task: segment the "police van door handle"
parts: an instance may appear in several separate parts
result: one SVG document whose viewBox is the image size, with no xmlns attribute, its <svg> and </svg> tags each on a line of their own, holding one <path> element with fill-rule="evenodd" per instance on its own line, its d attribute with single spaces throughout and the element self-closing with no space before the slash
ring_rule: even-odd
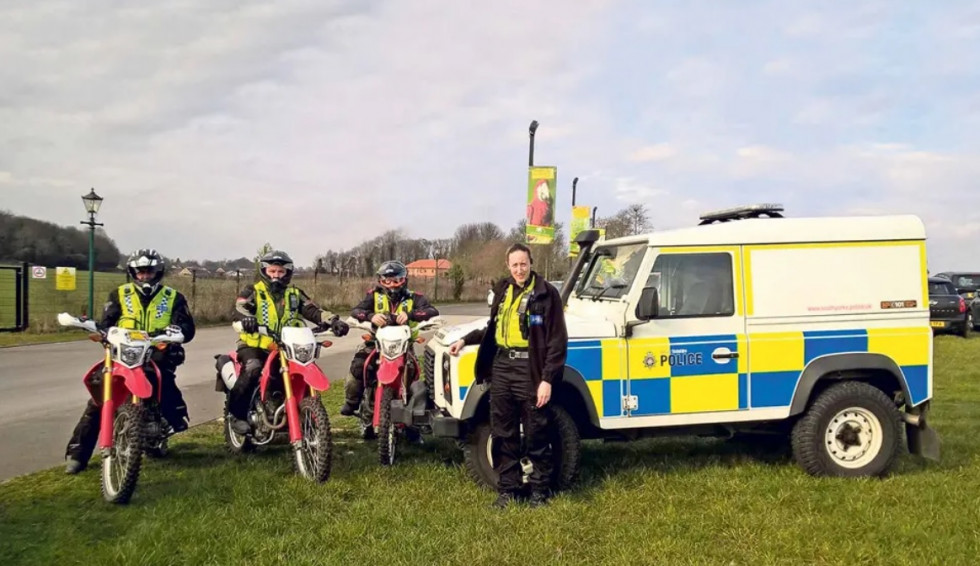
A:
<svg viewBox="0 0 980 566">
<path fill-rule="evenodd" d="M 730 352 L 728 353 L 723 353 L 713 354 L 712 357 L 714 359 L 732 359 L 740 357 L 738 352 Z"/>
</svg>

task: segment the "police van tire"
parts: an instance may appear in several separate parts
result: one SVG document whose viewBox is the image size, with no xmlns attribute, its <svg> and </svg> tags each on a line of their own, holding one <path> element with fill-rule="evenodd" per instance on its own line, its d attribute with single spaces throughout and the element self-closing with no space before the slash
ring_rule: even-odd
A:
<svg viewBox="0 0 980 566">
<path fill-rule="evenodd" d="M 792 433 L 792 448 L 794 459 L 808 473 L 814 476 L 857 477 L 886 475 L 895 461 L 902 443 L 902 430 L 901 415 L 893 402 L 879 389 L 863 382 L 846 381 L 833 384 L 821 393 L 794 426 Z"/>
<path fill-rule="evenodd" d="M 553 455 L 555 463 L 552 475 L 552 490 L 557 491 L 568 489 L 577 481 L 580 469 L 581 439 L 573 418 L 559 405 L 550 405 L 550 431 Z M 494 471 L 489 454 L 489 444 L 492 437 L 488 418 L 475 426 L 463 447 L 465 467 L 470 478 L 478 485 L 496 490 L 498 474 Z"/>
</svg>

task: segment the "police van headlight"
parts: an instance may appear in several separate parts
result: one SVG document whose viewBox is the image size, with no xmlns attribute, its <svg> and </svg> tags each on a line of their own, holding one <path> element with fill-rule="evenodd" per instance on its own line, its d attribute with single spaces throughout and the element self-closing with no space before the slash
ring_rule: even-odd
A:
<svg viewBox="0 0 980 566">
<path fill-rule="evenodd" d="M 145 350 L 145 346 L 120 346 L 119 360 L 125 365 L 131 367 L 135 367 L 141 363 L 144 355 Z"/>
<path fill-rule="evenodd" d="M 316 347 L 315 343 L 311 344 L 303 345 L 293 347 L 293 357 L 295 361 L 305 364 L 313 360 Z"/>
</svg>

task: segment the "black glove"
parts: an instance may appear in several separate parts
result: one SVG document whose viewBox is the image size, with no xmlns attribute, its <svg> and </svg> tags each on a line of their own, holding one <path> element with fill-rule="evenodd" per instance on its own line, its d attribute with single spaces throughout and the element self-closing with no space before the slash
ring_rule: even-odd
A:
<svg viewBox="0 0 980 566">
<path fill-rule="evenodd" d="M 346 335 L 349 331 L 349 325 L 343 321 L 337 318 L 330 322 L 330 328 L 334 335 L 340 337 Z"/>
<path fill-rule="evenodd" d="M 246 316 L 240 320 L 243 332 L 250 334 L 258 332 L 258 324 L 257 319 L 253 316 Z"/>
</svg>

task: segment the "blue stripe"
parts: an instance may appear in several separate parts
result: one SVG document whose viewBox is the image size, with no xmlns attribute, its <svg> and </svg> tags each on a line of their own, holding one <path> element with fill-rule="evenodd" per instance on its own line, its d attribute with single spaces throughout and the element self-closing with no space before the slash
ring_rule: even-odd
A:
<svg viewBox="0 0 980 566">
<path fill-rule="evenodd" d="M 804 339 L 804 365 L 816 358 L 825 355 L 849 352 L 866 352 L 868 348 L 868 338 L 866 329 L 854 329 L 850 330 L 806 331 L 803 333 Z"/>
<path fill-rule="evenodd" d="M 460 401 L 465 400 L 465 397 L 467 392 L 469 388 L 468 386 L 461 386 L 459 387 L 460 395 Z"/>
<path fill-rule="evenodd" d="M 622 408 L 622 381 L 618 380 L 607 380 L 602 382 L 602 391 L 603 417 L 619 417 L 623 415 Z"/>
<path fill-rule="evenodd" d="M 634 415 L 670 414 L 671 405 L 670 400 L 670 378 L 665 378 L 632 380 L 630 384 L 630 394 L 636 396 L 638 400 L 638 408 L 630 414 Z"/>
<path fill-rule="evenodd" d="M 748 375 L 745 373 L 738 373 L 738 409 L 746 409 L 748 406 Z"/>
<path fill-rule="evenodd" d="M 907 365 L 900 367 L 903 373 L 909 390 L 910 400 L 913 405 L 918 403 L 926 399 L 928 395 L 928 365 Z"/>
<path fill-rule="evenodd" d="M 580 373 L 586 381 L 594 381 L 602 379 L 602 357 L 601 342 L 594 340 L 586 341 L 574 341 L 569 343 L 566 358 L 566 366 L 572 367 Z"/>
<path fill-rule="evenodd" d="M 781 407 L 790 405 L 798 381 L 801 375 L 801 371 L 781 371 L 777 372 L 752 372 L 751 377 L 751 395 L 750 404 L 751 408 L 768 407 Z"/>
</svg>

